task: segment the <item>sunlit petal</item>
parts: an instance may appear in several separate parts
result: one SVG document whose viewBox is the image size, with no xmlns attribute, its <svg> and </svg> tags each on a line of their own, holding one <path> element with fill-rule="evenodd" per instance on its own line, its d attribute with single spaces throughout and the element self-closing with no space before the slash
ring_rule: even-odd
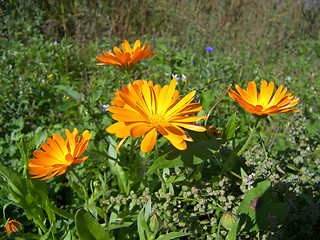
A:
<svg viewBox="0 0 320 240">
<path fill-rule="evenodd" d="M 98 61 L 97 65 L 114 65 L 118 66 L 123 70 L 128 72 L 132 69 L 136 62 L 145 59 L 156 56 L 157 55 L 151 55 L 153 54 L 155 50 L 151 51 L 149 50 L 150 44 L 145 50 L 145 43 L 140 49 L 140 41 L 136 40 L 134 44 L 134 47 L 132 48 L 127 40 L 123 40 L 125 41 L 122 44 L 122 48 L 123 52 L 117 47 L 113 47 L 114 54 L 109 52 L 103 51 L 104 55 L 99 55 L 99 53 L 96 57 Z"/>
<path fill-rule="evenodd" d="M 36 175 L 31 178 L 43 178 L 40 180 L 45 180 L 50 178 L 54 176 L 64 174 L 71 165 L 81 162 L 87 159 L 87 157 L 79 158 L 83 153 L 87 147 L 88 143 L 91 138 L 91 135 L 88 130 L 84 131 L 81 137 L 78 140 L 78 130 L 75 128 L 71 134 L 67 129 L 65 130 L 67 138 L 65 141 L 59 134 L 53 134 L 53 138 L 47 138 L 48 144 L 42 143 L 41 146 L 44 151 L 40 150 L 36 150 L 33 152 L 34 158 L 29 159 L 28 169 L 30 175 Z"/>
<path fill-rule="evenodd" d="M 118 149 L 126 138 L 130 136 L 136 138 L 143 137 L 140 148 L 144 152 L 148 152 L 152 150 L 156 141 L 158 133 L 166 137 L 177 149 L 182 150 L 186 149 L 187 145 L 185 141 L 193 141 L 184 129 L 201 132 L 207 129 L 192 122 L 205 119 L 207 117 L 193 116 L 187 116 L 198 112 L 203 108 L 199 103 L 191 103 L 195 94 L 194 90 L 179 100 L 179 91 L 176 90 L 176 79 L 172 79 L 170 85 L 166 85 L 162 88 L 158 85 L 154 85 L 151 80 L 150 82 L 138 80 L 126 87 L 122 87 L 123 91 L 116 91 L 115 96 L 115 100 L 116 106 L 108 107 L 108 110 L 113 113 L 112 118 L 118 121 L 107 128 L 108 132 L 113 134 L 122 139 L 117 148 Z"/>
<path fill-rule="evenodd" d="M 247 111 L 254 114 L 260 115 L 271 115 L 275 113 L 291 113 L 301 111 L 290 109 L 298 103 L 299 98 L 294 99 L 294 96 L 290 93 L 286 94 L 287 88 L 282 89 L 282 85 L 281 84 L 273 96 L 274 89 L 274 85 L 273 81 L 268 84 L 265 80 L 261 83 L 260 92 L 258 95 L 257 93 L 255 81 L 249 82 L 248 86 L 246 91 L 236 85 L 237 92 L 231 89 L 230 90 L 229 95 L 232 99 L 236 101 Z"/>
</svg>

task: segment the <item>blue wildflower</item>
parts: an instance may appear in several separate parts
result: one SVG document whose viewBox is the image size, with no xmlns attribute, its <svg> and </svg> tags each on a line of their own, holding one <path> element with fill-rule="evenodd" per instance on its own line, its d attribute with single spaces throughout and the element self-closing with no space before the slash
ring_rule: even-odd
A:
<svg viewBox="0 0 320 240">
<path fill-rule="evenodd" d="M 214 48 L 209 46 L 207 48 L 206 46 L 206 51 L 209 52 L 213 52 L 214 50 Z"/>
</svg>

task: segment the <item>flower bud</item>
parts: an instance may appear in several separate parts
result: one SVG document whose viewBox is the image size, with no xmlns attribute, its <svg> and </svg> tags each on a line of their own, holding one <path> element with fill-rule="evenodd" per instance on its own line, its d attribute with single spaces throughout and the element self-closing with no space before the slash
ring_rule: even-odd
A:
<svg viewBox="0 0 320 240">
<path fill-rule="evenodd" d="M 15 219 L 13 220 L 9 220 L 6 225 L 6 229 L 8 236 L 12 236 L 11 237 L 15 235 L 20 233 L 22 231 L 22 227 L 21 223 L 15 220 Z"/>
<path fill-rule="evenodd" d="M 150 217 L 149 218 L 149 225 L 151 232 L 158 232 L 160 230 L 162 223 L 161 219 L 160 218 L 157 214 L 158 213 L 152 213 Z"/>
<path fill-rule="evenodd" d="M 93 183 L 94 187 L 100 187 L 101 186 L 101 182 L 98 178 L 97 180 L 94 180 Z"/>
<path fill-rule="evenodd" d="M 220 220 L 220 221 L 222 225 L 226 230 L 230 230 L 237 224 L 239 217 L 234 214 L 230 212 L 225 212 L 222 216 Z"/>
</svg>

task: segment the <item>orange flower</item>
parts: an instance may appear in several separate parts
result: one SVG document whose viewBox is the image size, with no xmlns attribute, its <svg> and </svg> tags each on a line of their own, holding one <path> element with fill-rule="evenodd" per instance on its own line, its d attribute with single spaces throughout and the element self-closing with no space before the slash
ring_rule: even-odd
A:
<svg viewBox="0 0 320 240">
<path fill-rule="evenodd" d="M 118 106 L 118 107 L 122 107 L 126 104 L 125 101 L 123 101 L 120 95 L 121 90 L 118 90 L 114 93 L 116 97 L 111 101 L 112 104 Z M 132 85 L 137 91 L 141 93 L 142 84 L 143 85 L 149 83 L 145 80 L 137 80 L 133 82 Z M 130 97 L 132 97 L 132 96 L 128 88 L 129 87 L 129 83 L 127 86 L 123 86 L 122 89 L 122 91 Z M 152 83 L 151 80 L 150 83 Z"/>
<path fill-rule="evenodd" d="M 260 89 L 260 93 L 258 94 L 256 85 L 255 81 L 249 82 L 248 85 L 247 90 L 244 90 L 237 85 L 235 85 L 237 92 L 230 89 L 229 95 L 232 99 L 236 101 L 247 111 L 254 114 L 261 115 L 269 115 L 273 116 L 272 113 L 292 113 L 302 111 L 300 110 L 293 110 L 291 107 L 295 106 L 298 102 L 300 98 L 296 98 L 290 93 L 286 94 L 287 88 L 282 89 L 282 85 L 281 84 L 273 96 L 274 86 L 273 82 L 268 83 L 264 80 L 261 85 Z"/>
<path fill-rule="evenodd" d="M 58 134 L 53 134 L 53 138 L 47 138 L 48 144 L 42 143 L 41 142 L 41 146 L 44 151 L 40 150 L 35 150 L 33 153 L 35 157 L 30 159 L 28 167 L 30 175 L 36 175 L 31 178 L 43 178 L 40 180 L 45 180 L 58 175 L 64 174 L 71 165 L 85 161 L 89 156 L 79 158 L 83 153 L 86 149 L 89 141 L 92 135 L 87 130 L 83 132 L 82 136 L 78 139 L 78 131 L 75 127 L 71 134 L 68 129 L 65 129 L 67 139 L 65 140 Z"/>
<path fill-rule="evenodd" d="M 127 40 L 124 40 L 123 44 L 122 42 L 122 46 L 123 54 L 121 51 L 118 47 L 113 47 L 114 54 L 110 52 L 103 51 L 105 56 L 99 55 L 98 54 L 96 58 L 98 59 L 99 63 L 96 64 L 99 65 L 114 65 L 118 66 L 123 70 L 129 72 L 138 61 L 152 57 L 156 56 L 154 55 L 150 55 L 153 54 L 155 50 L 151 51 L 149 50 L 150 46 L 149 44 L 145 49 L 146 44 L 144 44 L 141 48 L 140 45 L 140 41 L 136 39 L 133 49 L 130 46 L 130 45 Z"/>
<path fill-rule="evenodd" d="M 14 219 L 15 220 L 9 220 L 5 227 L 6 229 L 7 234 L 10 236 L 16 233 L 17 233 L 22 230 L 22 226 L 21 226 L 20 222 L 19 222 Z"/>
<path fill-rule="evenodd" d="M 123 91 L 118 91 L 115 93 L 116 97 L 112 102 L 117 106 L 111 106 L 107 109 L 113 113 L 112 118 L 118 121 L 106 129 L 109 133 L 117 134 L 115 135 L 122 139 L 118 145 L 117 150 L 128 137 L 138 138 L 144 135 L 140 148 L 144 152 L 148 152 L 152 150 L 156 141 L 158 132 L 171 142 L 173 146 L 180 150 L 184 150 L 188 147 L 185 141 L 194 141 L 182 128 L 200 132 L 206 131 L 205 127 L 191 123 L 196 121 L 205 119 L 205 117 L 195 116 L 186 116 L 199 112 L 203 107 L 198 103 L 191 103 L 194 97 L 196 91 L 191 92 L 178 101 L 179 91 L 175 90 L 176 84 L 176 79 L 174 78 L 169 85 L 167 85 L 162 88 L 158 85 L 153 85 L 152 81 L 137 81 L 132 84 L 130 82 L 127 87 L 123 87 Z"/>
</svg>

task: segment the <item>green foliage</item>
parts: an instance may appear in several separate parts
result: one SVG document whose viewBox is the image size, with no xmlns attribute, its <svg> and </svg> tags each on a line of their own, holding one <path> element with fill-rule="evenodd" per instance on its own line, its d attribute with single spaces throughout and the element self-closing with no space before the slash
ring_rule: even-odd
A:
<svg viewBox="0 0 320 240">
<path fill-rule="evenodd" d="M 101 227 L 94 217 L 92 217 L 89 213 L 82 209 L 79 209 L 76 214 L 75 217 L 75 223 L 78 235 L 81 240 L 91 239 L 96 240 L 103 240 L 110 239 L 107 234 Z"/>
<path fill-rule="evenodd" d="M 246 195 L 244 199 L 241 203 L 239 207 L 237 212 L 241 217 L 244 216 L 241 220 L 245 223 L 245 228 L 249 231 L 257 231 L 263 229 L 267 229 L 273 224 L 279 225 L 285 218 L 288 214 L 289 210 L 289 204 L 285 203 L 277 202 L 273 200 L 271 195 L 270 188 L 271 182 L 267 180 L 262 182 L 258 183 L 256 187 L 251 189 Z"/>
<path fill-rule="evenodd" d="M 3 209 L 1 223 L 4 228 L 8 218 L 20 220 L 25 228 L 21 238 L 32 239 L 244 239 L 286 238 L 313 239 L 319 236 L 320 149 L 319 122 L 320 105 L 317 98 L 320 87 L 319 72 L 320 43 L 319 36 L 320 4 L 316 1 L 188 1 L 125 1 L 40 1 L 28 0 L 24 1 L 4 1 L 0 3 L 0 43 L 3 50 L 0 54 L 0 153 L 0 204 Z M 205 117 L 231 84 L 245 87 L 248 81 L 274 81 L 276 86 L 284 85 L 294 95 L 300 97 L 299 113 L 262 119 L 254 134 L 250 135 L 255 119 L 226 95 L 213 109 L 205 123 L 206 133 L 189 133 L 194 140 L 184 152 L 174 149 L 163 136 L 158 139 L 157 150 L 144 155 L 140 150 L 140 139 L 127 139 L 120 149 L 116 150 L 119 140 L 104 130 L 114 122 L 107 108 L 116 91 L 129 82 L 125 74 L 113 66 L 96 66 L 95 55 L 119 45 L 124 38 L 131 42 L 138 39 L 155 49 L 158 56 L 138 63 L 131 72 L 132 79 L 146 79 L 162 86 L 176 76 L 180 96 L 197 89 L 194 102 L 200 102 L 204 109 L 198 114 Z M 63 135 L 65 127 L 71 130 L 76 127 L 81 131 L 88 129 L 93 136 L 85 153 L 91 157 L 72 169 L 78 176 L 72 174 L 70 169 L 64 174 L 45 181 L 29 178 L 27 167 L 33 151 L 55 133 Z M 219 224 L 224 212 L 233 212 L 240 220 L 229 231 Z M 206 52 L 207 45 L 213 47 L 214 51 Z M 0 236 L 6 238 L 3 227 Z M 253 140 L 246 142 L 249 135 Z"/>
</svg>

